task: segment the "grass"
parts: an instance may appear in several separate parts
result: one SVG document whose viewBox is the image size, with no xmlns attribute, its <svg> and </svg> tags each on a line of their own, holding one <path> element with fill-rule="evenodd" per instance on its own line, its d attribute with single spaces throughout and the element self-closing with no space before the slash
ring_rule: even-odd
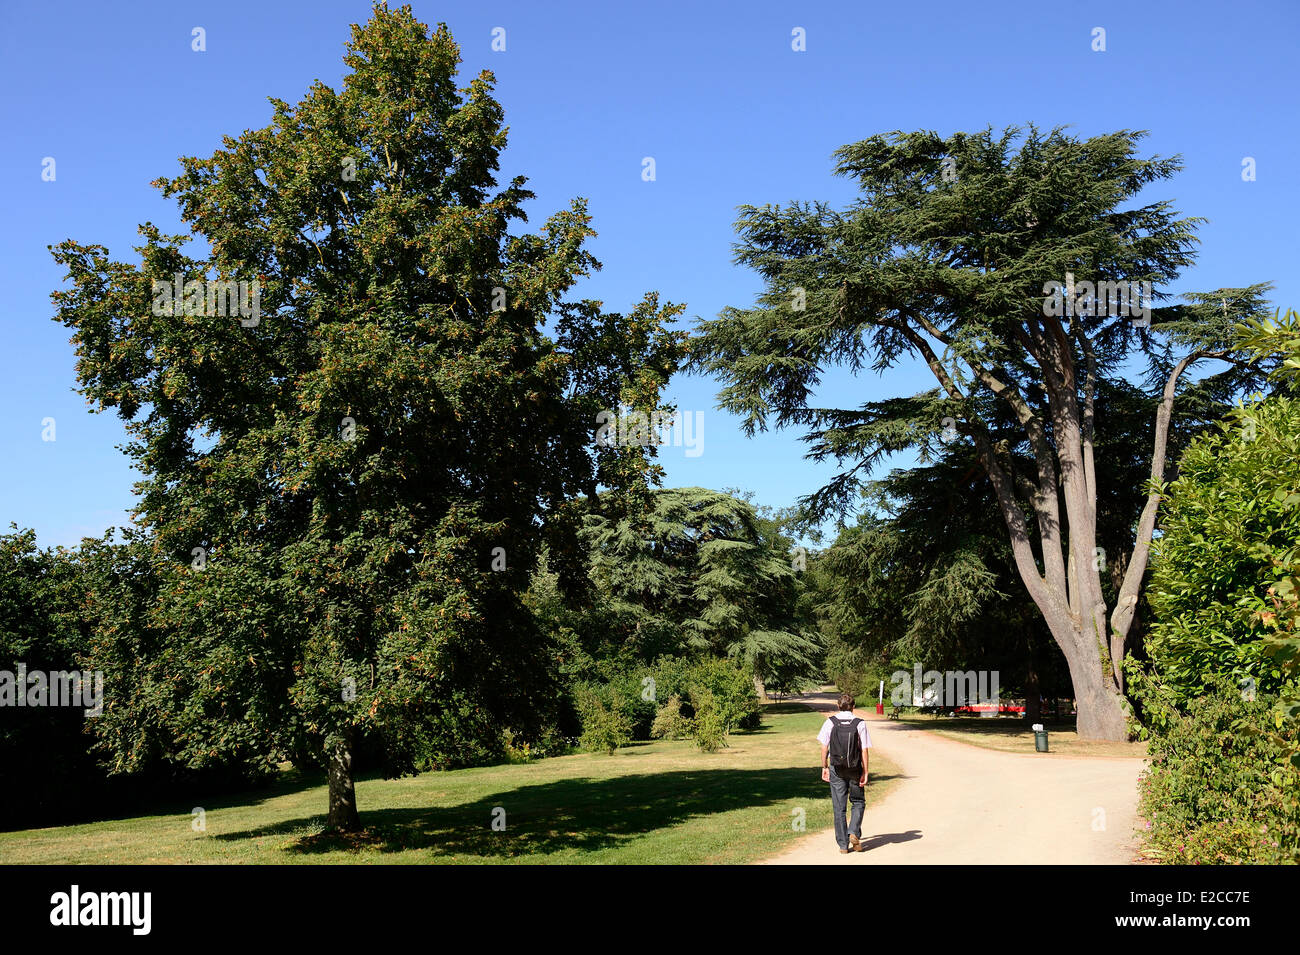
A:
<svg viewBox="0 0 1300 955">
<path fill-rule="evenodd" d="M 925 730 L 947 738 L 1003 752 L 1035 753 L 1034 734 L 1026 720 L 995 717 L 935 717 L 908 712 L 900 717 L 900 721 L 909 726 Z M 1146 742 L 1117 742 L 1079 739 L 1073 720 L 1048 721 L 1044 719 L 1043 724 L 1049 736 L 1049 754 L 1038 754 L 1048 759 L 1053 753 L 1062 755 L 1142 758 L 1147 755 Z"/>
<path fill-rule="evenodd" d="M 325 787 L 316 779 L 290 773 L 269 791 L 215 799 L 205 809 L 206 832 L 194 832 L 189 805 L 170 813 L 54 828 L 0 833 L 0 863 L 186 864 L 441 863 L 563 863 L 650 864 L 744 863 L 780 852 L 804 834 L 791 825 L 801 814 L 807 833 L 827 829 L 832 822 L 827 787 L 820 779 L 815 735 L 824 717 L 796 704 L 769 705 L 759 730 L 731 735 L 729 747 L 713 754 L 701 754 L 692 743 L 663 741 L 635 744 L 614 754 L 576 754 L 520 764 L 431 773 L 396 780 L 364 779 L 356 785 L 364 832 L 351 838 L 324 832 Z M 887 760 L 873 755 L 869 806 L 899 773 Z M 504 832 L 491 826 L 504 810 Z"/>
</svg>

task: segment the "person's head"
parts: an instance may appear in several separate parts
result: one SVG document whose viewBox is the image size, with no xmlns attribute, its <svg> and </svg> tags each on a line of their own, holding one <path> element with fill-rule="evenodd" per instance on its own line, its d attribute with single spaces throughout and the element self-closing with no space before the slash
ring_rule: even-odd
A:
<svg viewBox="0 0 1300 955">
<path fill-rule="evenodd" d="M 846 692 L 840 695 L 838 699 L 838 706 L 840 711 L 845 712 L 851 712 L 854 710 L 856 703 L 854 696 Z"/>
</svg>

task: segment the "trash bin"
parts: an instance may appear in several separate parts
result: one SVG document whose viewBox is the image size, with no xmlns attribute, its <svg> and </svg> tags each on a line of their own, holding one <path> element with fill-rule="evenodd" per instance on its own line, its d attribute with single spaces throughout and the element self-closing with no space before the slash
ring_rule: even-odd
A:
<svg viewBox="0 0 1300 955">
<path fill-rule="evenodd" d="M 876 715 L 884 715 L 884 708 L 883 703 L 876 703 Z"/>
<path fill-rule="evenodd" d="M 1036 752 L 1040 752 L 1044 753 L 1049 752 L 1048 739 L 1048 735 L 1042 724 L 1033 724 L 1032 728 L 1034 732 Z"/>
</svg>

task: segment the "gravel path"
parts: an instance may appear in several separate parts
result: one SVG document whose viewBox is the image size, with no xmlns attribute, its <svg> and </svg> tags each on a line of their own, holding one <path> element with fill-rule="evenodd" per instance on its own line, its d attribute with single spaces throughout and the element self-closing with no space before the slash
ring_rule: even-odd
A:
<svg viewBox="0 0 1300 955">
<path fill-rule="evenodd" d="M 1144 763 L 1140 759 L 1005 753 L 955 741 L 874 714 L 859 709 L 856 714 L 868 719 L 873 748 L 893 760 L 903 775 L 883 802 L 868 806 L 861 831 L 866 852 L 840 855 L 831 830 L 808 835 L 791 849 L 764 862 L 768 864 L 1130 864 L 1135 860 L 1137 779 Z M 799 698 L 817 710 L 834 711 L 834 694 L 817 693 Z M 817 773 L 818 752 L 815 740 L 809 739 L 809 773 Z"/>
</svg>

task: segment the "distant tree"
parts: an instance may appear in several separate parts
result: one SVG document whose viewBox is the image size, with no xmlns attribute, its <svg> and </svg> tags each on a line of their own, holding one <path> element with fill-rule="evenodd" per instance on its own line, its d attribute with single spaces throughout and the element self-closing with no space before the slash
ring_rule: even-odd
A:
<svg viewBox="0 0 1300 955">
<path fill-rule="evenodd" d="M 431 34 L 409 11 L 377 5 L 368 24 L 353 27 L 341 92 L 317 81 L 297 106 L 275 99 L 271 124 L 230 139 L 208 158 L 183 158 L 181 175 L 157 183 L 207 249 L 203 258 L 184 254 L 186 238 L 143 224 L 139 264 L 112 261 L 104 247 L 65 242 L 54 251 L 72 286 L 55 294 L 59 320 L 72 330 L 81 390 L 98 410 L 113 408 L 128 423 L 128 452 L 141 472 L 136 522 L 148 538 L 159 589 L 149 619 L 162 644 L 142 665 L 145 685 L 171 690 L 162 715 L 184 758 L 196 766 L 243 748 L 322 764 L 329 775 L 329 825 L 343 831 L 359 828 L 352 775 L 354 754 L 362 738 L 379 741 L 393 772 L 407 771 L 430 745 L 455 765 L 492 754 L 506 725 L 526 734 L 544 721 L 547 702 L 557 697 L 550 655 L 520 597 L 545 542 L 562 585 L 579 587 L 584 569 L 573 502 L 605 482 L 621 491 L 648 466 L 645 448 L 595 449 L 596 410 L 653 393 L 676 365 L 680 337 L 665 328 L 678 309 L 649 296 L 629 315 L 604 314 L 598 303 L 561 300 L 577 279 L 599 266 L 583 244 L 593 233 L 582 200 L 551 217 L 538 233 L 510 233 L 531 194 L 520 176 L 498 191 L 495 176 L 507 133 L 488 71 L 457 88 L 458 49 L 444 25 Z M 128 755 L 139 737 L 126 731 L 114 744 Z"/>
<path fill-rule="evenodd" d="M 930 132 L 876 136 L 838 150 L 837 174 L 855 178 L 864 195 L 845 211 L 813 203 L 741 208 L 737 260 L 759 271 L 767 286 L 753 309 L 729 308 L 700 327 L 694 351 L 697 366 L 722 378 L 721 405 L 743 417 L 746 430 L 805 425 L 813 459 L 838 461 L 845 468 L 807 503 L 815 513 L 846 510 L 874 464 L 892 452 L 932 447 L 945 432 L 972 442 L 998 500 L 1019 575 L 1069 664 L 1083 738 L 1121 739 L 1127 731 L 1121 666 L 1141 591 L 1165 468 L 1169 429 L 1180 377 L 1203 358 L 1235 359 L 1230 341 L 1233 322 L 1262 313 L 1265 284 L 1194 295 L 1184 304 L 1147 307 L 1168 299 L 1167 287 L 1191 261 L 1196 219 L 1179 219 L 1165 201 L 1135 205 L 1143 187 L 1174 175 L 1178 161 L 1137 155 L 1141 133 L 1126 131 L 1081 140 L 1056 129 L 1045 135 L 1033 128 L 942 137 Z M 1099 383 L 1132 378 L 1134 361 L 1146 363 L 1145 393 L 1155 406 L 1145 478 L 1152 481 L 1135 524 L 1116 542 L 1099 539 L 1098 474 L 1109 423 L 1098 416 Z M 940 384 L 937 390 L 852 407 L 816 407 L 813 393 L 828 365 L 885 371 L 908 357 L 922 360 Z M 1199 388 L 1224 398 L 1257 382 L 1254 371 L 1234 365 Z M 1113 601 L 1105 597 L 1098 548 L 1122 555 L 1124 574 Z M 988 398 L 1010 415 L 1014 429 L 995 434 Z"/>
<path fill-rule="evenodd" d="M 90 741 L 86 724 L 93 721 L 82 707 L 49 705 L 51 674 L 81 672 L 79 613 L 81 595 L 76 567 L 58 552 L 38 549 L 34 530 L 12 528 L 0 536 L 0 803 L 6 823 L 51 824 L 55 808 L 80 784 L 90 784 L 97 770 L 88 754 Z"/>
<path fill-rule="evenodd" d="M 798 616 L 798 582 L 790 553 L 781 541 L 765 539 L 752 505 L 731 495 L 699 488 L 675 488 L 654 491 L 651 510 L 645 515 L 630 514 L 617 521 L 596 513 L 587 518 L 583 534 L 591 551 L 591 574 L 597 588 L 607 596 L 605 606 L 618 625 L 622 643 L 647 662 L 666 654 L 704 653 L 731 657 L 751 667 L 759 683 L 774 678 L 787 681 L 815 671 L 819 654 L 814 634 L 801 628 Z"/>
</svg>

